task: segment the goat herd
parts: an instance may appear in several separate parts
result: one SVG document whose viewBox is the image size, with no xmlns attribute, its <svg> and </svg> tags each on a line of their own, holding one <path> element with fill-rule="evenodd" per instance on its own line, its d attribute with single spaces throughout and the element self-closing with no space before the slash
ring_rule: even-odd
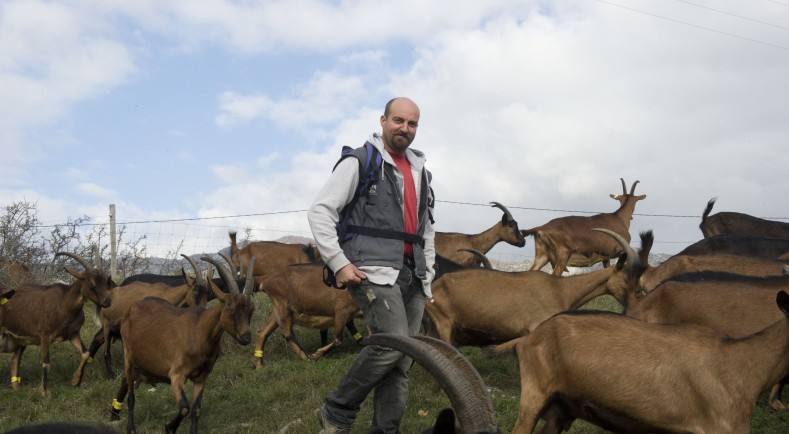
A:
<svg viewBox="0 0 789 434">
<path fill-rule="evenodd" d="M 20 388 L 19 363 L 26 345 L 39 345 L 42 367 L 40 389 L 47 393 L 50 344 L 68 340 L 83 356 L 71 383 L 78 387 L 86 364 L 103 344 L 107 372 L 112 373 L 109 347 L 113 340 L 121 339 L 124 352 L 124 374 L 110 414 L 118 420 L 124 399 L 128 404 L 127 430 L 134 433 L 134 382 L 169 382 L 179 410 L 164 428 L 173 433 L 186 415 L 191 417 L 192 433 L 197 431 L 203 386 L 220 353 L 219 343 L 224 332 L 241 345 L 252 343 L 252 291 L 262 291 L 271 299 L 272 313 L 256 335 L 254 366 L 263 367 L 266 340 L 277 328 L 300 359 L 317 360 L 342 342 L 345 327 L 361 344 L 388 346 L 409 355 L 437 379 L 452 404 L 426 432 L 501 433 L 489 393 L 474 367 L 455 349 L 459 346 L 489 347 L 495 353 L 516 355 L 520 374 L 520 408 L 512 433 L 531 433 L 542 419 L 541 433 L 566 432 L 577 418 L 617 433 L 747 433 L 758 395 L 770 389 L 769 406 L 782 411 L 781 388 L 789 379 L 789 296 L 783 289 L 789 281 L 789 224 L 726 211 L 710 215 L 715 199 L 709 201 L 700 226 L 704 238 L 656 267 L 646 261 L 654 240 L 651 232 L 641 233 L 639 250 L 631 248 L 629 228 L 636 202 L 647 196 L 634 194 L 637 180 L 628 191 L 622 179 L 622 194 L 610 196 L 621 204 L 615 212 L 586 217 L 566 216 L 523 231 L 504 205 L 491 203 L 503 211 L 502 220 L 478 234 L 436 233 L 436 278 L 433 284 L 433 299 L 426 303 L 423 335 L 409 337 L 385 335 L 363 337 L 353 325 L 360 312 L 346 291 L 324 286 L 320 256 L 313 246 L 265 241 L 238 247 L 235 233 L 230 233 L 230 258 L 200 257 L 208 264 L 205 275 L 192 259 L 185 256 L 194 272 L 175 276 L 135 275 L 116 286 L 101 269 L 98 256 L 94 267 L 85 258 L 66 252 L 58 253 L 76 260 L 85 270 L 66 268 L 74 278 L 72 285 L 28 285 L 2 290 L 0 305 L 0 351 L 13 353 L 10 366 L 11 388 Z M 535 259 L 530 271 L 508 272 L 493 270 L 484 254 L 501 241 L 523 248 L 529 235 L 534 237 Z M 102 326 L 87 349 L 80 337 L 86 299 L 95 304 Z M 297 341 L 293 325 L 321 330 L 321 347 L 309 355 Z M 607 293 L 623 306 L 623 313 L 577 310 L 591 300 Z M 601 270 L 562 276 L 569 266 L 588 266 L 602 261 Z M 194 383 L 191 401 L 182 389 L 188 379 Z M 551 274 L 539 271 L 550 262 Z M 335 331 L 332 340 L 325 333 L 330 327 Z M 159 333 L 164 323 L 172 333 Z"/>
</svg>

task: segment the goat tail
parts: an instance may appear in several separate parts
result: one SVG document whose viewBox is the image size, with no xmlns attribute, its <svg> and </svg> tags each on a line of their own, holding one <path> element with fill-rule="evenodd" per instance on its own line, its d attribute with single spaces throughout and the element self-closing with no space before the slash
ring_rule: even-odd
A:
<svg viewBox="0 0 789 434">
<path fill-rule="evenodd" d="M 516 338 L 498 345 L 491 345 L 484 348 L 485 353 L 492 357 L 511 355 L 513 356 L 517 356 L 517 347 L 520 342 L 525 339 L 525 335 L 520 337 Z"/>
<path fill-rule="evenodd" d="M 534 227 L 536 228 L 526 229 L 521 229 L 521 233 L 524 237 L 533 236 L 537 236 L 539 232 L 540 227 Z"/>
<path fill-rule="evenodd" d="M 717 197 L 712 197 L 714 198 L 710 199 L 702 215 L 702 223 L 706 220 L 710 213 L 717 199 Z"/>
</svg>

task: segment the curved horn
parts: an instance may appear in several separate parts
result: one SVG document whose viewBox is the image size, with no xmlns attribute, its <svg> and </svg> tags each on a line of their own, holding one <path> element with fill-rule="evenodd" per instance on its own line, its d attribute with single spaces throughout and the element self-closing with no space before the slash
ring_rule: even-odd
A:
<svg viewBox="0 0 789 434">
<path fill-rule="evenodd" d="M 190 263 L 194 270 L 197 283 L 197 285 L 201 286 L 205 286 L 206 282 L 203 278 L 203 276 L 198 266 L 189 256 L 182 254 L 180 255 L 183 257 Z"/>
<path fill-rule="evenodd" d="M 203 255 L 199 258 L 206 262 L 208 262 L 214 265 L 219 273 L 221 278 L 224 280 L 227 285 L 228 289 L 231 294 L 239 294 L 239 290 L 236 282 L 232 275 L 230 270 L 226 267 L 222 265 L 217 261 L 207 255 Z"/>
<path fill-rule="evenodd" d="M 474 368 L 468 363 L 457 362 L 458 358 L 464 357 L 455 350 L 442 347 L 435 347 L 430 343 L 425 342 L 428 338 L 415 339 L 415 337 L 389 334 L 375 334 L 364 339 L 362 343 L 366 345 L 371 344 L 393 348 L 409 356 L 425 368 L 438 382 L 449 398 L 464 432 L 499 432 L 495 418 L 495 413 L 488 411 L 492 406 L 489 395 L 486 402 L 481 403 L 478 396 L 469 396 L 469 392 L 474 395 L 475 382 L 480 379 L 478 374 L 473 378 L 467 374 L 466 370 Z M 476 385 L 484 389 L 485 385 Z"/>
<path fill-rule="evenodd" d="M 512 221 L 513 219 L 512 215 L 511 214 L 506 207 L 501 204 L 497 202 L 490 202 L 491 206 L 492 207 L 496 207 L 502 210 L 504 213 L 507 221 Z"/>
<path fill-rule="evenodd" d="M 228 266 L 231 270 L 232 273 L 233 271 L 233 267 L 231 259 L 226 255 L 223 253 L 218 253 L 218 254 L 221 258 L 227 262 Z"/>
<path fill-rule="evenodd" d="M 475 249 L 469 248 L 461 248 L 457 251 L 463 251 L 468 252 L 476 256 L 483 264 L 484 268 L 493 269 L 493 267 L 488 257 L 483 253 Z"/>
<path fill-rule="evenodd" d="M 629 194 L 632 195 L 634 194 L 634 191 L 636 186 L 639 182 L 639 180 L 637 180 L 632 184 L 631 189 Z"/>
<path fill-rule="evenodd" d="M 243 293 L 251 296 L 253 292 L 254 284 L 253 265 L 255 258 L 253 255 L 250 259 Z"/>
<path fill-rule="evenodd" d="M 67 252 L 57 252 L 54 256 L 66 256 L 70 257 L 80 263 L 84 267 L 86 271 L 93 272 L 96 270 L 89 264 L 87 260 L 80 256 L 73 253 Z"/>
<path fill-rule="evenodd" d="M 626 186 L 625 182 L 623 178 L 620 178 L 620 179 L 622 186 L 623 193 L 621 194 L 626 195 L 627 193 Z"/>
<path fill-rule="evenodd" d="M 603 228 L 593 228 L 592 230 L 605 233 L 614 238 L 617 242 L 621 246 L 627 257 L 627 262 L 630 263 L 638 257 L 635 251 L 623 237 L 617 233 Z"/>
</svg>

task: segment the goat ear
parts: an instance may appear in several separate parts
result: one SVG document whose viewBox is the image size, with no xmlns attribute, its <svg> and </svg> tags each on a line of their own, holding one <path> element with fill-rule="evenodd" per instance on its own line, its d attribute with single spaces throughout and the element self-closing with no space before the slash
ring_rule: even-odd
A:
<svg viewBox="0 0 789 434">
<path fill-rule="evenodd" d="M 222 303 L 226 303 L 228 299 L 228 294 L 224 292 L 215 284 L 213 280 L 208 280 L 208 284 L 211 290 L 217 299 L 219 299 Z"/>
<path fill-rule="evenodd" d="M 72 268 L 66 267 L 64 267 L 65 271 L 77 279 L 84 280 L 87 278 L 87 273 L 85 272 L 78 271 Z"/>
<path fill-rule="evenodd" d="M 622 253 L 621 257 L 620 255 L 616 264 L 616 268 L 617 270 L 621 270 L 625 267 L 627 260 L 627 255 Z"/>
</svg>

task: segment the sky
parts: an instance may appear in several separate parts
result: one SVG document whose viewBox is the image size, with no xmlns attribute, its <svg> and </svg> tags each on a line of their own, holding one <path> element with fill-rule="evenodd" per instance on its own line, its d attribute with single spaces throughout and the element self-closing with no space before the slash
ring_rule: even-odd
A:
<svg viewBox="0 0 789 434">
<path fill-rule="evenodd" d="M 190 236 L 217 229 L 225 243 L 228 230 L 261 229 L 256 239 L 276 239 L 282 235 L 311 236 L 305 213 L 345 145 L 359 146 L 377 130 L 385 102 L 398 95 L 412 98 L 422 111 L 414 147 L 426 153 L 437 199 L 436 230 L 446 232 L 480 233 L 499 221 L 502 212 L 487 205 L 493 200 L 507 206 L 522 228 L 531 228 L 563 216 L 613 212 L 619 204 L 608 196 L 622 192 L 620 178 L 647 198 L 638 203 L 629 229 L 636 247 L 640 231 L 654 231 L 654 252 L 671 254 L 700 239 L 700 216 L 710 198 L 719 198 L 713 211 L 735 211 L 772 219 L 789 219 L 786 203 L 789 132 L 789 0 L 572 0 L 459 2 L 446 0 L 360 1 L 322 1 L 2 0 L 0 12 L 0 206 L 22 201 L 35 203 L 42 222 L 48 226 L 86 215 L 94 223 L 107 223 L 109 204 L 115 204 L 117 220 L 152 238 L 167 221 L 191 221 Z M 499 259 L 534 257 L 534 243 L 530 238 L 522 249 L 497 244 L 490 254 Z"/>
</svg>

